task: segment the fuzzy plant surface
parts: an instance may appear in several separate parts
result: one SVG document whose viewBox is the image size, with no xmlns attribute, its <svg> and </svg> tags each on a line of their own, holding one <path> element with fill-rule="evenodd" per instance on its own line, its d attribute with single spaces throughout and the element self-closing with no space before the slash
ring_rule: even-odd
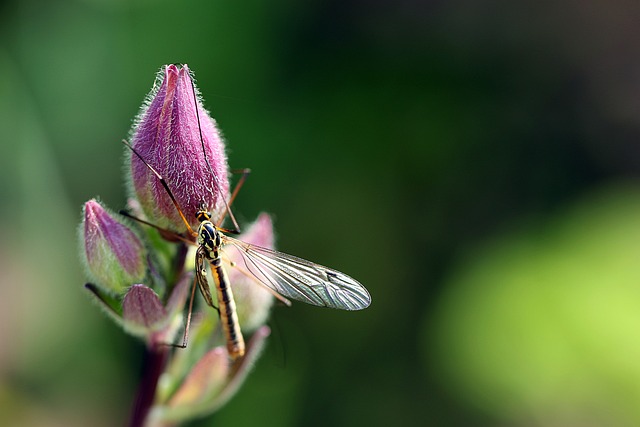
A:
<svg viewBox="0 0 640 427">
<path fill-rule="evenodd" d="M 129 421 L 130 426 L 172 426 L 213 413 L 228 401 L 243 383 L 251 366 L 259 356 L 270 331 L 265 325 L 274 297 L 240 270 L 231 268 L 228 273 L 243 334 L 249 336 L 245 356 L 235 361 L 229 357 L 217 312 L 208 306 L 194 309 L 186 348 L 175 348 L 182 344 L 187 317 L 185 313 L 193 298 L 196 242 L 192 231 L 198 227 L 197 212 L 205 207 L 211 212 L 211 222 L 220 223 L 228 209 L 225 202 L 229 197 L 229 173 L 224 143 L 215 121 L 203 107 L 191 73 L 187 66 L 166 65 L 162 68 L 134 123 L 129 139 L 132 149 L 125 147 L 126 181 L 130 196 L 125 215 L 112 211 L 96 198 L 85 202 L 79 233 L 81 253 L 90 282 L 86 287 L 97 304 L 122 330 L 143 340 L 147 350 L 145 368 Z M 263 213 L 238 237 L 245 242 L 267 248 L 275 246 L 271 217 Z M 229 253 L 226 260 L 232 264 L 240 262 L 239 254 Z"/>
</svg>

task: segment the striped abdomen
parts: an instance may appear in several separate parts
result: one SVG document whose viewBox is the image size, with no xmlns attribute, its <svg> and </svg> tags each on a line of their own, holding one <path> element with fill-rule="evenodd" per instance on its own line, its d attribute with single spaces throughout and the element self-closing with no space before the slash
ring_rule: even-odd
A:
<svg viewBox="0 0 640 427">
<path fill-rule="evenodd" d="M 227 344 L 228 353 L 233 360 L 237 359 L 243 356 L 245 352 L 245 343 L 241 331 L 236 311 L 236 306 L 226 273 L 220 264 L 221 262 L 220 258 L 210 259 L 212 275 L 216 284 L 218 305 L 219 305 L 220 317 Z"/>
</svg>

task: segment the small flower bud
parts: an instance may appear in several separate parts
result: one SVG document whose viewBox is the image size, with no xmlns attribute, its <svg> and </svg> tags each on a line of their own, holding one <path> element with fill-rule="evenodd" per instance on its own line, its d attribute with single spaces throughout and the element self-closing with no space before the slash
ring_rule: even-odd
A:
<svg viewBox="0 0 640 427">
<path fill-rule="evenodd" d="M 203 207 L 212 212 L 214 220 L 224 209 L 223 199 L 229 191 L 226 156 L 222 139 L 215 122 L 202 106 L 189 70 L 185 64 L 181 69 L 173 64 L 163 68 L 159 74 L 154 88 L 147 98 L 132 130 L 132 146 L 165 180 L 190 224 L 195 229 L 198 224 L 194 214 Z M 131 155 L 131 186 L 147 217 L 159 226 L 183 231 L 184 224 L 169 196 L 158 179 L 136 155 Z"/>
<path fill-rule="evenodd" d="M 235 394 L 239 389 L 245 380 L 261 354 L 267 339 L 271 332 L 269 326 L 260 326 L 254 333 L 247 344 L 246 354 L 238 363 L 234 368 L 233 374 L 225 386 L 211 403 L 208 409 L 209 413 L 215 412 L 218 409 L 226 404 Z"/>
<path fill-rule="evenodd" d="M 122 302 L 123 316 L 124 324 L 128 331 L 135 335 L 149 336 L 163 328 L 168 321 L 167 312 L 159 298 L 153 290 L 141 284 L 136 284 L 129 289 Z"/>
<path fill-rule="evenodd" d="M 136 234 L 129 227 L 117 220 L 96 200 L 93 199 L 85 203 L 83 221 L 81 227 L 81 237 L 84 249 L 83 254 L 88 271 L 97 283 L 114 292 L 119 293 L 134 283 L 142 281 L 146 272 L 146 250 Z"/>
<path fill-rule="evenodd" d="M 250 273 L 243 271 L 245 267 L 241 254 L 235 250 L 229 250 L 229 259 L 237 266 L 229 270 L 229 277 L 237 308 L 237 313 L 242 330 L 251 331 L 264 324 L 268 317 L 270 309 L 273 303 L 273 295 Z M 244 242 L 271 249 L 274 245 L 273 225 L 270 216 L 263 212 L 251 226 L 239 237 Z"/>
<path fill-rule="evenodd" d="M 198 361 L 184 380 L 182 384 L 167 404 L 174 409 L 186 407 L 188 411 L 190 405 L 199 404 L 213 398 L 226 383 L 228 374 L 230 369 L 230 360 L 227 352 L 224 347 L 216 347 L 208 352 Z"/>
<path fill-rule="evenodd" d="M 263 326 L 257 329 L 247 344 L 247 350 L 245 356 L 234 365 L 230 365 L 230 359 L 225 347 L 217 347 L 207 352 L 191 369 L 173 395 L 168 401 L 157 406 L 151 411 L 149 425 L 172 425 L 177 422 L 200 417 L 215 412 L 232 398 L 242 385 L 257 360 L 261 354 L 270 333 L 269 327 Z"/>
</svg>

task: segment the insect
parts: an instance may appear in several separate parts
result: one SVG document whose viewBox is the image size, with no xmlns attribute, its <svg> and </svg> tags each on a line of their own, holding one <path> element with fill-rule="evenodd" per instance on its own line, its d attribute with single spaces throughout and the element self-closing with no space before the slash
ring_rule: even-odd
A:
<svg viewBox="0 0 640 427">
<path fill-rule="evenodd" d="M 204 204 L 195 214 L 199 224 L 197 231 L 193 230 L 165 180 L 159 172 L 151 165 L 127 142 L 122 141 L 148 169 L 154 174 L 166 191 L 186 226 L 188 237 L 170 232 L 155 225 L 132 216 L 125 211 L 120 211 L 124 215 L 176 237 L 181 240 L 198 246 L 195 257 L 196 271 L 182 347 L 186 347 L 196 282 L 203 297 L 208 305 L 218 310 L 230 357 L 234 360 L 241 358 L 245 351 L 244 341 L 236 312 L 236 308 L 227 273 L 222 264 L 221 252 L 226 248 L 236 248 L 241 255 L 245 269 L 257 281 L 284 303 L 290 305 L 288 298 L 313 305 L 346 310 L 359 310 L 368 307 L 371 301 L 370 293 L 359 282 L 347 275 L 338 271 L 289 254 L 247 243 L 224 234 L 227 230 L 211 222 L 212 215 Z M 206 264 L 209 264 L 216 290 L 217 307 L 216 308 L 207 277 Z M 225 212 L 238 227 L 229 207 L 238 191 L 237 186 L 228 203 L 224 198 Z M 208 165 L 202 134 L 200 129 L 200 136 L 204 155 Z M 209 165 L 209 172 L 217 179 Z"/>
</svg>

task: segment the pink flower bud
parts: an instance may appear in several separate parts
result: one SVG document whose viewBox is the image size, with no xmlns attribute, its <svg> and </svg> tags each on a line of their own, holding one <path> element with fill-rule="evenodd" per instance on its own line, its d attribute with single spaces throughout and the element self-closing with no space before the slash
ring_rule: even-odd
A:
<svg viewBox="0 0 640 427">
<path fill-rule="evenodd" d="M 151 413 L 149 425 L 173 425 L 177 422 L 203 416 L 215 412 L 232 398 L 242 385 L 261 353 L 271 330 L 266 326 L 261 326 L 253 335 L 247 344 L 247 351 L 244 357 L 231 367 L 226 347 L 217 347 L 207 352 L 191 369 L 173 395 L 167 402 L 157 405 Z"/>
<path fill-rule="evenodd" d="M 187 412 L 193 412 L 192 406 L 205 403 L 216 395 L 228 380 L 228 376 L 230 369 L 230 361 L 228 353 L 224 347 L 216 347 L 208 352 L 196 363 L 179 388 L 167 404 L 174 410 L 184 407 Z"/>
<path fill-rule="evenodd" d="M 84 245 L 84 257 L 88 271 L 97 283 L 117 293 L 121 292 L 132 284 L 143 280 L 146 273 L 146 250 L 136 234 L 127 226 L 113 217 L 97 200 L 93 199 L 85 203 L 83 222 L 81 228 L 81 235 Z"/>
<path fill-rule="evenodd" d="M 229 258 L 237 266 L 229 269 L 229 277 L 236 303 L 238 318 L 243 330 L 251 331 L 264 324 L 268 317 L 270 309 L 273 303 L 273 295 L 250 273 L 242 270 L 246 268 L 241 255 L 237 250 L 230 249 L 228 253 Z M 273 225 L 270 216 L 263 212 L 253 224 L 248 227 L 239 238 L 244 242 L 267 248 L 273 249 L 274 243 Z"/>
<path fill-rule="evenodd" d="M 153 290 L 141 284 L 136 284 L 129 289 L 123 300 L 122 304 L 124 325 L 129 331 L 135 335 L 147 336 L 162 329 L 168 322 L 167 312 L 159 298 Z"/>
<path fill-rule="evenodd" d="M 227 196 L 229 189 L 226 156 L 222 139 L 215 122 L 203 107 L 187 66 L 180 68 L 174 65 L 164 66 L 159 74 L 154 88 L 147 98 L 132 130 L 132 146 L 165 180 L 190 224 L 195 229 L 198 224 L 194 214 L 203 206 L 212 212 L 214 220 L 223 212 L 225 206 L 222 198 Z M 137 156 L 131 155 L 131 179 L 132 187 L 147 217 L 158 225 L 181 231 L 185 228 L 176 208 L 158 179 Z"/>
</svg>

